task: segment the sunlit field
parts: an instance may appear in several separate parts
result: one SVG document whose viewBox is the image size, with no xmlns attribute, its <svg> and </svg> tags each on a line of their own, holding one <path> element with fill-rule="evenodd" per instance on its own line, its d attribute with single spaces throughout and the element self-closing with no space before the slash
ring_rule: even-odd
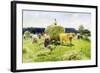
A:
<svg viewBox="0 0 100 73">
<path fill-rule="evenodd" d="M 24 39 L 23 37 L 23 47 L 22 51 L 23 55 L 22 53 L 23 57 L 22 56 L 23 60 L 23 63 L 38 62 L 58 61 L 65 61 L 80 60 L 87 60 L 91 59 L 91 41 L 90 41 L 83 39 L 74 39 L 72 40 L 72 44 L 70 45 L 65 44 L 67 43 L 63 44 L 57 44 L 59 45 L 55 44 L 50 44 L 49 47 L 45 47 L 44 44 L 44 38 L 42 35 L 41 39 L 38 39 L 37 43 L 32 43 L 32 39 L 30 38 Z"/>
<path fill-rule="evenodd" d="M 68 12 L 44 11 L 29 11 L 25 10 L 27 11 L 23 11 L 23 22 L 22 35 L 23 37 L 22 42 L 23 40 L 22 57 L 23 63 L 44 62 L 64 61 L 68 61 L 85 60 L 90 60 L 91 58 L 91 23 L 91 13 L 72 12 Z"/>
</svg>

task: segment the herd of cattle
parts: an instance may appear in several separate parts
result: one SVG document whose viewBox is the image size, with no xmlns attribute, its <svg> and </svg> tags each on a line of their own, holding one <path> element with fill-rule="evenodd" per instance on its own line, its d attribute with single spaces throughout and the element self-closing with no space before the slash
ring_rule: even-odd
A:
<svg viewBox="0 0 100 73">
<path fill-rule="evenodd" d="M 44 46 L 47 47 L 48 47 L 48 46 L 52 40 L 51 39 L 50 35 L 46 33 L 42 34 L 31 34 L 30 37 L 32 41 L 32 43 L 37 43 L 39 38 L 40 40 L 42 36 L 44 38 L 43 42 L 44 40 Z M 60 44 L 67 43 L 71 43 L 73 39 L 75 39 L 76 36 L 75 33 L 61 33 L 60 35 L 59 33 L 59 38 Z M 24 40 L 26 38 L 24 35 Z"/>
</svg>

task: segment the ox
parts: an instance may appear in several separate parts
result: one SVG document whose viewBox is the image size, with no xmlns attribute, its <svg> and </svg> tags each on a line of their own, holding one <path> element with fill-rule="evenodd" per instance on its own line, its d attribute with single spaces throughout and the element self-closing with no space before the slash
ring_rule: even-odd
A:
<svg viewBox="0 0 100 73">
<path fill-rule="evenodd" d="M 60 35 L 59 33 L 60 43 L 62 44 L 65 43 L 63 44 L 67 43 L 70 43 L 70 45 L 74 36 L 74 33 L 61 33 Z"/>
</svg>

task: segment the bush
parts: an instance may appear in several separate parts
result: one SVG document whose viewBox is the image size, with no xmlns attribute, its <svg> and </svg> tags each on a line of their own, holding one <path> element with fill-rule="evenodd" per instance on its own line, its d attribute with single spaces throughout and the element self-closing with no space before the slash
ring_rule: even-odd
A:
<svg viewBox="0 0 100 73">
<path fill-rule="evenodd" d="M 48 26 L 46 30 L 44 31 L 50 35 L 51 40 L 59 40 L 59 35 L 60 33 L 64 33 L 64 28 L 61 26 L 55 25 L 52 25 Z"/>
</svg>

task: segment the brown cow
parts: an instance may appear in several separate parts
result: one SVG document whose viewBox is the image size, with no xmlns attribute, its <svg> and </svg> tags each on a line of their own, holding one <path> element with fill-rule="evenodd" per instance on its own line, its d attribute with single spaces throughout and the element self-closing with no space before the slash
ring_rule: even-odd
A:
<svg viewBox="0 0 100 73">
<path fill-rule="evenodd" d="M 63 44 L 67 43 L 71 43 L 74 36 L 74 33 L 61 33 L 60 35 L 59 33 L 60 43 L 62 44 L 65 43 Z"/>
</svg>

